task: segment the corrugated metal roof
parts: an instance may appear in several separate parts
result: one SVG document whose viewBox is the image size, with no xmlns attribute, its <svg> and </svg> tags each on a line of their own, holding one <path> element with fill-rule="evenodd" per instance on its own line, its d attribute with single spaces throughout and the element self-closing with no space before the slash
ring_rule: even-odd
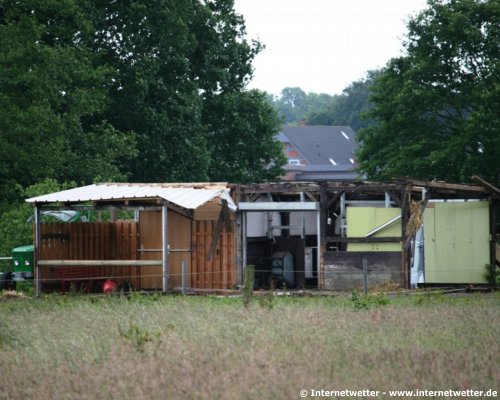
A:
<svg viewBox="0 0 500 400">
<path fill-rule="evenodd" d="M 186 209 L 195 209 L 217 197 L 227 200 L 229 208 L 235 211 L 236 207 L 229 194 L 229 189 L 225 188 L 220 184 L 194 184 L 190 188 L 189 184 L 144 184 L 104 183 L 102 184 L 95 184 L 67 190 L 27 199 L 26 201 L 30 203 L 76 203 L 92 201 L 132 200 L 160 198 Z"/>
</svg>

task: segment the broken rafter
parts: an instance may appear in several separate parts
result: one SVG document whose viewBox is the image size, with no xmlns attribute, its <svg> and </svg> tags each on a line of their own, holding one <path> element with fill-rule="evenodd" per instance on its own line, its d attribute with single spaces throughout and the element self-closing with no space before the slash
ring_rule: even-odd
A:
<svg viewBox="0 0 500 400">
<path fill-rule="evenodd" d="M 485 193 L 487 192 L 485 188 L 481 186 L 476 185 L 460 184 L 441 182 L 435 182 L 412 180 L 408 180 L 408 183 L 415 187 L 431 188 L 444 191 L 451 191 L 474 192 L 478 192 Z"/>
<path fill-rule="evenodd" d="M 376 237 L 370 236 L 368 237 L 326 237 L 325 240 L 326 242 L 345 243 L 390 243 L 399 242 L 403 241 L 401 237 Z"/>
<path fill-rule="evenodd" d="M 242 192 L 250 194 L 276 193 L 285 194 L 297 194 L 301 192 L 311 192 L 311 193 L 319 191 L 319 185 L 316 183 L 290 183 L 277 183 L 263 184 L 243 185 L 242 188 Z"/>
<path fill-rule="evenodd" d="M 388 194 L 392 201 L 393 200 L 399 208 L 400 206 L 401 208 L 401 200 L 396 194 L 391 191 L 387 191 Z"/>
<path fill-rule="evenodd" d="M 479 176 L 473 174 L 472 179 L 477 181 L 482 185 L 485 187 L 498 195 L 500 195 L 500 189 L 496 187 L 490 183 L 486 181 Z"/>
<path fill-rule="evenodd" d="M 224 199 L 222 199 L 222 205 L 218 220 L 216 225 L 212 239 L 207 257 L 207 261 L 211 261 L 215 252 L 217 245 L 219 241 L 220 235 L 225 224 L 226 232 L 231 232 L 232 228 L 231 224 L 229 211 L 227 201 Z"/>
</svg>

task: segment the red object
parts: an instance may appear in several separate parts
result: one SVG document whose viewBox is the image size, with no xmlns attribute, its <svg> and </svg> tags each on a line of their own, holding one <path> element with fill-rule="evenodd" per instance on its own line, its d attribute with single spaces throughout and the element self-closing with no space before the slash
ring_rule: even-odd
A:
<svg viewBox="0 0 500 400">
<path fill-rule="evenodd" d="M 106 295 L 107 294 L 118 291 L 117 290 L 117 284 L 113 280 L 109 279 L 105 281 L 103 285 L 103 291 Z"/>
</svg>

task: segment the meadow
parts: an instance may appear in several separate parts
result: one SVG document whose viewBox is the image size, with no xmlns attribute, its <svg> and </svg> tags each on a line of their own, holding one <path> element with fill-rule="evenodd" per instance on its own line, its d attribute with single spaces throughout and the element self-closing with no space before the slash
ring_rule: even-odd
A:
<svg viewBox="0 0 500 400">
<path fill-rule="evenodd" d="M 457 296 L 429 294 L 390 297 L 383 295 L 366 297 L 359 295 L 308 298 L 263 296 L 253 298 L 248 307 L 244 306 L 241 298 L 149 295 L 116 296 L 44 295 L 40 299 L 0 297 L 0 399 L 299 399 L 301 389 L 333 390 L 460 389 L 500 390 L 499 343 L 500 293 Z"/>
</svg>

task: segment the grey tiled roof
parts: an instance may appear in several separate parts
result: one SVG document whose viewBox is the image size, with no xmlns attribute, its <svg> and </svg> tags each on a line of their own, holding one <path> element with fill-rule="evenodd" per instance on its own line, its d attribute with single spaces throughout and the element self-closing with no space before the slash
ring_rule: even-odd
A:
<svg viewBox="0 0 500 400">
<path fill-rule="evenodd" d="M 289 140 L 302 154 L 311 165 L 333 165 L 330 159 L 334 160 L 338 166 L 353 166 L 349 159 L 354 158 L 354 154 L 357 147 L 356 138 L 356 134 L 350 127 L 344 126 L 292 126 L 284 125 L 280 133 L 284 134 Z"/>
</svg>

